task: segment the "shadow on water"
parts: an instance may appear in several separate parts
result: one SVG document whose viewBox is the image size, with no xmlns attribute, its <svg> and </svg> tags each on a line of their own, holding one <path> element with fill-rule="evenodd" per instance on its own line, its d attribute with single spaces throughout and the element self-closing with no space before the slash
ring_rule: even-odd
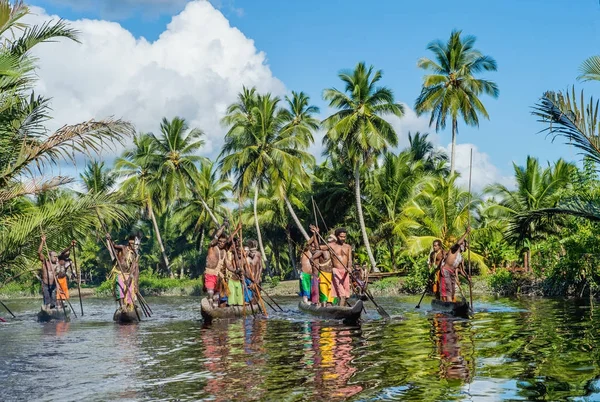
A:
<svg viewBox="0 0 600 402">
<path fill-rule="evenodd" d="M 3 386 L 1 400 L 213 400 L 218 401 L 273 400 L 277 401 L 398 400 L 432 401 L 451 400 L 600 400 L 600 374 L 598 348 L 600 320 L 596 309 L 586 303 L 540 299 L 489 299 L 478 301 L 473 319 L 459 319 L 430 311 L 426 302 L 416 311 L 416 297 L 382 298 L 382 304 L 396 319 L 383 322 L 369 304 L 365 321 L 359 326 L 346 326 L 336 322 L 322 321 L 297 312 L 295 299 L 277 299 L 287 312 L 271 314 L 268 319 L 251 317 L 204 326 L 199 319 L 199 298 L 150 298 L 155 315 L 138 325 L 117 325 L 112 322 L 113 304 L 102 299 L 85 299 L 86 315 L 67 323 L 38 324 L 34 318 L 37 307 L 35 301 L 12 301 L 19 319 L 0 324 L 0 382 Z"/>
</svg>

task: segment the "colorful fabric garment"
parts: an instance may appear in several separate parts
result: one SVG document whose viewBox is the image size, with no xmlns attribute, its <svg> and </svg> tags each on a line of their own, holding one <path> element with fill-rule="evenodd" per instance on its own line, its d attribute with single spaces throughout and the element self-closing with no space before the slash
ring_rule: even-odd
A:
<svg viewBox="0 0 600 402">
<path fill-rule="evenodd" d="M 301 272 L 300 281 L 300 297 L 305 297 L 310 298 L 311 296 L 311 283 L 312 275 L 304 272 Z"/>
<path fill-rule="evenodd" d="M 135 284 L 131 283 L 126 286 L 126 282 L 130 282 L 129 281 L 130 274 L 126 273 L 123 274 L 119 273 L 116 275 L 115 286 L 115 295 L 118 295 L 117 299 L 125 299 L 125 304 L 130 305 L 134 305 L 135 295 Z M 122 278 L 124 274 L 125 278 Z"/>
<path fill-rule="evenodd" d="M 311 293 L 310 297 L 311 303 L 315 304 L 319 303 L 319 279 L 317 275 L 313 275 L 311 279 Z"/>
<path fill-rule="evenodd" d="M 244 295 L 244 301 L 249 304 L 254 297 L 254 294 L 252 290 L 250 288 L 251 283 L 250 279 L 246 278 L 245 279 L 245 285 L 246 283 Z"/>
<path fill-rule="evenodd" d="M 320 294 L 319 298 L 320 302 L 324 303 L 326 302 L 333 303 L 334 299 L 332 295 L 331 289 L 332 283 L 332 273 L 326 272 L 320 272 L 319 277 L 319 292 Z"/>
<path fill-rule="evenodd" d="M 217 279 L 218 279 L 217 275 L 214 275 L 206 273 L 204 275 L 204 284 L 206 289 L 209 290 L 215 290 L 217 283 Z"/>
<path fill-rule="evenodd" d="M 442 300 L 454 300 L 455 286 L 456 282 L 455 271 L 445 264 L 441 269 L 441 274 L 440 293 Z"/>
<path fill-rule="evenodd" d="M 333 273 L 332 296 L 335 297 L 343 297 L 350 298 L 350 280 L 348 272 L 344 268 L 340 269 L 333 267 Z"/>
<path fill-rule="evenodd" d="M 243 305 L 242 285 L 240 281 L 231 280 L 229 283 L 229 290 L 230 292 L 228 298 L 228 303 L 230 306 L 239 305 Z"/>
<path fill-rule="evenodd" d="M 69 299 L 69 292 L 68 288 L 67 277 L 66 276 L 61 278 L 57 278 L 58 285 L 57 292 L 57 299 L 60 300 L 65 300 Z"/>
</svg>

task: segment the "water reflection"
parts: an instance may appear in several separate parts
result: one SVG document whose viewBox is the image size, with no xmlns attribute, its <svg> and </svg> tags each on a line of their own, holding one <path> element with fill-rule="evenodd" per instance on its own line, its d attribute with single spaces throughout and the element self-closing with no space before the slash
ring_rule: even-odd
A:
<svg viewBox="0 0 600 402">
<path fill-rule="evenodd" d="M 117 325 L 112 322 L 113 309 L 106 300 L 86 300 L 86 316 L 68 322 L 41 324 L 34 321 L 39 305 L 34 301 L 14 302 L 16 313 L 23 318 L 0 325 L 0 381 L 3 385 L 2 400 L 83 400 L 90 401 L 121 400 L 208 400 L 225 401 L 272 400 L 276 401 L 399 400 L 429 401 L 474 400 L 600 400 L 600 312 L 581 302 L 546 300 L 487 300 L 470 321 L 413 309 L 417 301 L 409 298 L 390 298 L 381 300 L 385 309 L 404 318 L 387 322 L 367 320 L 358 328 L 319 320 L 293 312 L 274 314 L 267 320 L 250 318 L 204 326 L 198 319 L 197 298 L 162 298 L 150 301 L 156 314 L 138 325 Z M 295 310 L 296 300 L 279 302 L 287 310 Z"/>
<path fill-rule="evenodd" d="M 472 353 L 474 349 L 470 330 L 470 320 L 458 320 L 457 318 L 442 314 L 435 314 L 432 319 L 432 335 L 440 361 L 439 374 L 441 379 L 456 380 L 467 383 L 471 382 L 474 371 L 474 363 L 472 359 Z M 467 355 L 466 350 L 470 351 Z"/>
</svg>

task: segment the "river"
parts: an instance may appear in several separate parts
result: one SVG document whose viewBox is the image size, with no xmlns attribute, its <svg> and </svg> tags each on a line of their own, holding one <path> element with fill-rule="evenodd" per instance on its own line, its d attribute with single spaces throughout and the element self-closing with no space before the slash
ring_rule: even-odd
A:
<svg viewBox="0 0 600 402">
<path fill-rule="evenodd" d="M 227 401 L 270 400 L 274 401 L 399 400 L 420 401 L 487 400 L 600 400 L 599 336 L 600 318 L 598 310 L 583 302 L 536 299 L 490 299 L 476 301 L 476 313 L 471 320 L 453 318 L 431 312 L 427 300 L 416 310 L 417 297 L 380 298 L 380 303 L 394 318 L 384 323 L 368 302 L 366 317 L 360 326 L 346 326 L 340 323 L 323 321 L 298 313 L 295 298 L 277 298 L 286 313 L 271 313 L 268 319 L 250 318 L 204 325 L 200 319 L 199 298 L 162 297 L 147 299 L 155 315 L 138 325 L 119 325 L 112 322 L 113 302 L 106 299 L 84 298 L 84 316 L 65 322 L 41 324 L 35 321 L 39 300 L 11 300 L 8 304 L 18 318 L 0 324 L 0 400 L 7 401 L 73 401 L 204 400 Z M 79 314 L 79 303 L 73 304 Z"/>
</svg>

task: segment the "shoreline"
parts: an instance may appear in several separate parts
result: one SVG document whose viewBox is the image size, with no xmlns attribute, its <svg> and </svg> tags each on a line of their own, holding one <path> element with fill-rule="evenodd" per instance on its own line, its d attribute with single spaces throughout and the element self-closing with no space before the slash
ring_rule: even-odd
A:
<svg viewBox="0 0 600 402">
<path fill-rule="evenodd" d="M 398 277 L 394 278 L 389 278 L 377 281 L 369 285 L 369 289 L 373 296 L 407 296 L 416 294 L 402 291 L 405 277 Z M 142 288 L 141 292 L 144 297 L 159 297 L 163 296 L 167 297 L 188 296 L 205 296 L 196 287 L 190 286 L 165 289 L 148 289 Z M 298 296 L 299 289 L 298 280 L 292 280 L 280 281 L 274 287 L 268 282 L 263 282 L 262 286 L 263 290 L 271 296 L 284 297 L 291 297 Z M 491 290 L 487 284 L 487 278 L 481 277 L 474 277 L 473 282 L 473 294 L 480 295 L 496 295 Z M 34 294 L 22 292 L 8 293 L 2 293 L 0 290 L 0 300 L 23 299 L 42 299 L 41 294 Z M 91 297 L 113 297 L 102 290 L 99 291 L 100 286 L 81 288 L 81 294 L 82 298 Z M 69 288 L 71 300 L 78 297 L 77 288 Z"/>
</svg>

